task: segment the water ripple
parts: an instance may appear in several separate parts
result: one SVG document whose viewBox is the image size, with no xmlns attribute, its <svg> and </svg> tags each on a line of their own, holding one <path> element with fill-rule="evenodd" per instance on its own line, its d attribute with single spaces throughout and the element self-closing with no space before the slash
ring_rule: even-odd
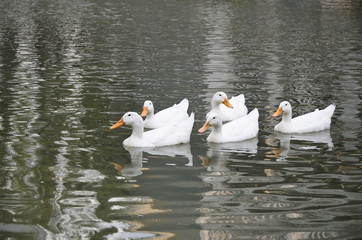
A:
<svg viewBox="0 0 362 240">
<path fill-rule="evenodd" d="M 66 239 L 169 239 L 333 239 L 348 239 L 361 237 L 361 77 L 361 1 L 166 1 L 2 0 L 0 6 L 0 233 L 3 238 Z M 122 141 L 132 131 L 126 127 L 118 131 L 109 131 L 109 126 L 127 111 L 141 112 L 143 101 L 153 99 L 157 112 L 187 97 L 190 102 L 190 111 L 195 112 L 195 127 L 190 144 L 174 148 L 133 150 L 122 148 Z M 203 123 L 212 95 L 218 90 L 225 91 L 229 97 L 243 93 L 249 110 L 257 107 L 260 113 L 258 137 L 241 143 L 229 144 L 209 144 L 196 128 Z M 330 130 L 312 134 L 290 135 L 274 133 L 273 128 L 280 119 L 271 117 L 281 100 L 289 100 L 293 106 L 293 117 L 333 103 L 337 105 Z"/>
</svg>

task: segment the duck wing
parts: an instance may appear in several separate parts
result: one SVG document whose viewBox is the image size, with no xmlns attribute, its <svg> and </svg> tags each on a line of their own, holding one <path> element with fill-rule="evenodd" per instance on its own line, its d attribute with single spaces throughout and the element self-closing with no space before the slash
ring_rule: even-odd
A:
<svg viewBox="0 0 362 240">
<path fill-rule="evenodd" d="M 300 133 L 312 132 L 324 130 L 330 128 L 331 121 L 331 117 L 332 117 L 336 106 L 332 104 L 326 108 L 322 110 L 317 109 L 313 112 L 308 113 L 297 117 L 292 119 L 291 125 L 293 130 L 293 132 Z"/>
<path fill-rule="evenodd" d="M 234 120 L 230 122 L 223 125 L 223 134 L 224 138 L 228 141 L 240 141 L 251 138 L 255 137 L 257 134 L 259 129 L 258 124 L 259 113 L 257 108 L 255 108 L 255 109 L 245 116 Z"/>
<path fill-rule="evenodd" d="M 188 99 L 183 99 L 179 104 L 175 104 L 172 106 L 168 108 L 162 110 L 156 113 L 154 117 L 157 122 L 164 124 L 171 124 L 184 120 L 189 117 L 187 113 L 189 105 Z"/>
<path fill-rule="evenodd" d="M 194 113 L 191 113 L 189 117 L 185 120 L 175 124 L 166 125 L 166 126 L 145 132 L 143 136 L 144 140 L 151 143 L 155 146 L 165 146 L 172 145 L 189 142 L 192 129 L 194 122 Z"/>
</svg>

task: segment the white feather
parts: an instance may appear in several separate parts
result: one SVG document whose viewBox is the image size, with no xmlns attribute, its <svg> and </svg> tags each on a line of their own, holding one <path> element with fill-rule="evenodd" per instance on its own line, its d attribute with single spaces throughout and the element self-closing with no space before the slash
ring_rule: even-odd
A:
<svg viewBox="0 0 362 240">
<path fill-rule="evenodd" d="M 207 141 L 220 143 L 241 141 L 252 138 L 256 137 L 259 129 L 258 124 L 258 119 L 259 115 L 257 107 L 246 116 L 234 120 L 223 125 L 221 119 L 217 114 L 213 113 L 209 114 L 208 118 L 206 122 L 210 124 L 212 128 L 212 133 L 208 136 Z"/>
<path fill-rule="evenodd" d="M 179 104 L 175 104 L 172 106 L 168 108 L 162 110 L 156 113 L 154 112 L 154 108 L 153 103 L 149 100 L 145 101 L 144 106 L 148 108 L 148 113 L 144 122 L 144 127 L 153 129 L 166 126 L 166 125 L 170 125 L 186 120 L 189 116 L 187 112 L 188 110 L 189 104 L 188 99 L 183 99 Z"/>
<path fill-rule="evenodd" d="M 283 112 L 282 121 L 274 127 L 274 130 L 285 133 L 304 133 L 320 131 L 330 128 L 331 122 L 331 118 L 335 110 L 336 106 L 332 104 L 326 108 L 322 110 L 317 109 L 313 112 L 308 113 L 294 118 L 292 118 L 292 108 L 289 102 L 283 101 L 279 106 Z"/>
<path fill-rule="evenodd" d="M 123 144 L 128 147 L 151 147 L 166 146 L 184 143 L 188 143 L 190 141 L 190 137 L 192 129 L 194 122 L 194 113 L 191 113 L 189 117 L 183 121 L 176 123 L 167 125 L 159 128 L 144 132 L 144 124 L 141 116 L 136 113 L 132 112 L 127 112 L 122 118 L 126 125 L 130 125 L 132 128 L 132 132 L 131 136 L 124 140 Z"/>
<path fill-rule="evenodd" d="M 222 120 L 223 121 L 230 121 L 244 116 L 247 115 L 248 111 L 247 107 L 245 105 L 245 98 L 243 94 L 237 95 L 239 96 L 232 97 L 229 101 L 233 107 L 234 108 L 229 108 L 225 105 L 223 103 L 227 97 L 227 95 L 223 92 L 218 92 L 213 95 L 213 97 L 211 101 L 212 110 L 207 114 L 207 118 L 209 114 L 214 113 L 218 115 Z"/>
</svg>

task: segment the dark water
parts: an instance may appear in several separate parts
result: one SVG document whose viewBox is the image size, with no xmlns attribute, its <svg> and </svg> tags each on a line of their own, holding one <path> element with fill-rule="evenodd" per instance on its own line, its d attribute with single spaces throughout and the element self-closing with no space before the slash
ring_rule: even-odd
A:
<svg viewBox="0 0 362 240">
<path fill-rule="evenodd" d="M 196 1 L 136 0 L 132 1 L 62 0 L 2 0 L 0 7 L 0 239 L 303 239 L 356 239 L 362 237 L 362 171 L 361 167 L 362 127 L 362 2 L 357 0 L 296 1 L 292 0 L 254 1 Z M 129 110 L 141 112 L 144 99 L 153 99 L 157 111 L 178 102 L 187 97 L 196 117 L 190 144 L 156 149 L 125 149 L 121 143 L 131 132 L 127 127 L 111 131 L 107 129 Z M 229 96 L 244 93 L 249 110 L 258 107 L 260 114 L 260 131 L 257 138 L 234 144 L 209 144 L 205 141 L 207 134 L 198 134 L 196 130 L 202 126 L 212 94 L 219 90 L 225 91 Z M 270 117 L 282 100 L 290 100 L 295 116 L 334 103 L 338 106 L 333 117 L 331 130 L 319 133 L 300 135 L 285 135 L 274 133 L 273 128 L 280 120 Z"/>
</svg>

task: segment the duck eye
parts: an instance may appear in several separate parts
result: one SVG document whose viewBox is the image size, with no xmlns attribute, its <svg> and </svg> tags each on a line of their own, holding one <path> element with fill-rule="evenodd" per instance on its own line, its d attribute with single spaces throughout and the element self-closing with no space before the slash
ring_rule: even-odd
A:
<svg viewBox="0 0 362 240">
<path fill-rule="evenodd" d="M 218 95 L 221 97 L 221 94 Z"/>
<path fill-rule="evenodd" d="M 213 119 L 216 119 L 216 117 L 213 117 Z"/>
<path fill-rule="evenodd" d="M 128 116 L 131 116 L 131 114 L 128 114 Z"/>
</svg>

